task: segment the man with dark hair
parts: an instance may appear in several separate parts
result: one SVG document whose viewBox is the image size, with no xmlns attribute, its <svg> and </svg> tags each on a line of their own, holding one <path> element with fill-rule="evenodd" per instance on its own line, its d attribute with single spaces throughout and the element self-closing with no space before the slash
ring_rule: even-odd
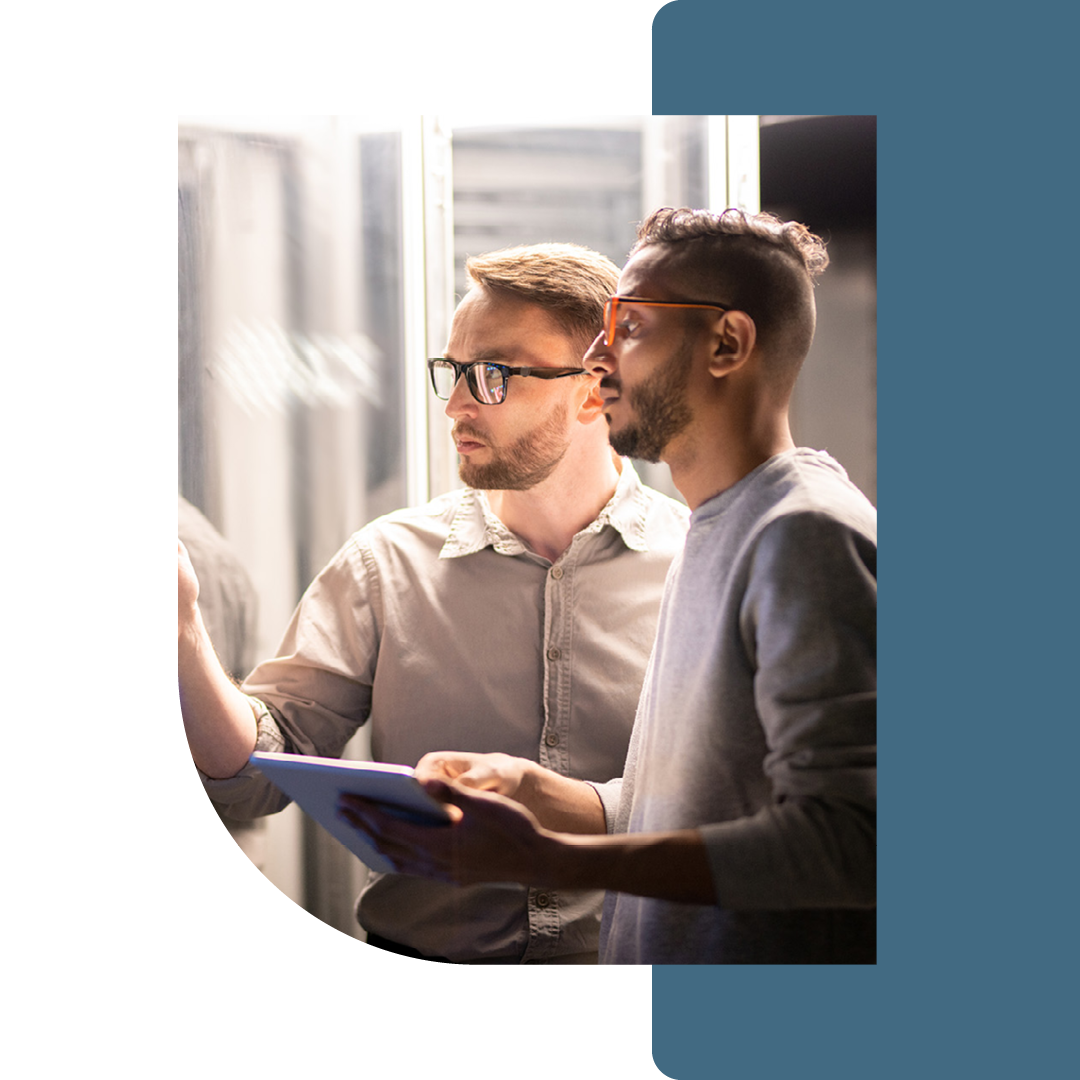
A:
<svg viewBox="0 0 1080 1080">
<path fill-rule="evenodd" d="M 876 684 L 876 513 L 828 455 L 794 446 L 787 421 L 791 392 L 814 331 L 813 278 L 828 262 L 822 243 L 802 226 L 740 211 L 662 210 L 645 222 L 585 363 L 598 376 L 613 448 L 666 463 L 693 513 L 684 551 L 672 566 L 623 777 L 607 785 L 575 781 L 504 756 L 436 753 L 420 764 L 430 790 L 450 805 L 455 824 L 439 830 L 402 826 L 362 800 L 343 799 L 342 816 L 367 832 L 401 871 L 463 882 L 505 880 L 555 888 L 591 886 L 607 889 L 600 961 L 616 963 L 869 963 L 875 958 Z"/>
<path fill-rule="evenodd" d="M 446 354 L 428 361 L 432 384 L 451 418 L 464 487 L 419 508 L 396 512 L 370 524 L 351 537 L 306 591 L 274 659 L 262 662 L 237 689 L 217 665 L 197 604 L 198 584 L 181 546 L 179 553 L 179 656 L 182 711 L 192 753 L 213 799 L 234 817 L 254 817 L 282 809 L 284 798 L 247 761 L 253 749 L 337 757 L 360 724 L 369 723 L 375 760 L 410 765 L 437 746 L 460 745 L 526 758 L 566 777 L 606 782 L 621 772 L 668 566 L 685 538 L 687 508 L 642 486 L 629 462 L 613 455 L 602 418 L 599 376 L 582 367 L 582 354 L 601 327 L 604 304 L 619 275 L 610 260 L 577 245 L 547 244 L 501 251 L 468 262 L 472 286 L 455 313 Z M 480 885 L 464 890 L 400 875 L 371 874 L 357 906 L 370 943 L 405 955 L 457 962 L 512 963 L 596 963 L 602 892 Z"/>
</svg>

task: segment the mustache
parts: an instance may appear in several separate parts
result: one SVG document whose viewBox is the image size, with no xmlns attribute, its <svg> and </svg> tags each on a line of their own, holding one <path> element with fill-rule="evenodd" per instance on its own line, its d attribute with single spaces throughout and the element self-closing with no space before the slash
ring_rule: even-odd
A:
<svg viewBox="0 0 1080 1080">
<path fill-rule="evenodd" d="M 485 438 L 481 432 L 474 428 L 466 424 L 455 424 L 452 428 L 451 435 L 453 439 L 458 440 L 465 438 L 471 438 L 479 442 L 484 442 Z"/>
</svg>

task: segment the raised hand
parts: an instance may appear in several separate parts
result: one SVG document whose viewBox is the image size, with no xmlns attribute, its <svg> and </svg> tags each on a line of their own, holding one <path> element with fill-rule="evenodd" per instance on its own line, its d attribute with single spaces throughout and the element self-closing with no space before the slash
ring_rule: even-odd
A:
<svg viewBox="0 0 1080 1080">
<path fill-rule="evenodd" d="M 178 538 L 178 636 L 182 636 L 186 629 L 191 627 L 196 617 L 199 583 L 185 545 Z"/>
</svg>

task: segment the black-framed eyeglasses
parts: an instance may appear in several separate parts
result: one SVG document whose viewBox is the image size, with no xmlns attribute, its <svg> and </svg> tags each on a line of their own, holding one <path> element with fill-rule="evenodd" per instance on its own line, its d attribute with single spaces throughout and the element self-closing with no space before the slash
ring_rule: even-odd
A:
<svg viewBox="0 0 1080 1080">
<path fill-rule="evenodd" d="M 666 307 L 716 309 L 724 312 L 732 310 L 729 306 L 706 302 L 674 301 L 667 301 L 629 296 L 619 296 L 615 295 L 606 301 L 604 311 L 604 340 L 605 346 L 610 347 L 614 341 L 618 316 L 618 309 L 620 304 L 624 304 L 640 306 L 659 306 Z"/>
<path fill-rule="evenodd" d="M 588 374 L 586 368 L 511 367 L 506 365 L 481 361 L 466 363 L 460 363 L 444 358 L 429 358 L 428 363 L 433 389 L 437 397 L 444 401 L 449 399 L 460 377 L 465 376 L 467 385 L 474 399 L 483 404 L 492 405 L 502 404 L 506 397 L 508 377 L 513 376 L 553 379 L 576 375 Z"/>
</svg>

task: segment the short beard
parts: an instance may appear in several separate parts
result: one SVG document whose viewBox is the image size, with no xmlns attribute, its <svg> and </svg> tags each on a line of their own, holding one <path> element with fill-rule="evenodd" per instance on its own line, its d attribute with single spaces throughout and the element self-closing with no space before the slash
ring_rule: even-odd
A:
<svg viewBox="0 0 1080 1080">
<path fill-rule="evenodd" d="M 686 393 L 691 365 L 692 339 L 689 333 L 663 366 L 639 386 L 629 391 L 628 402 L 634 418 L 618 431 L 609 431 L 609 443 L 619 455 L 653 463 L 659 462 L 666 445 L 691 423 L 692 413 L 686 402 Z"/>
<path fill-rule="evenodd" d="M 564 457 L 569 447 L 569 440 L 565 437 L 566 409 L 564 408 L 550 416 L 537 427 L 504 449 L 491 447 L 492 460 L 485 464 L 471 464 L 463 459 L 459 463 L 459 477 L 466 484 L 475 489 L 490 491 L 505 490 L 529 490 L 548 478 Z M 463 433 L 474 435 L 466 428 L 462 428 Z"/>
</svg>

